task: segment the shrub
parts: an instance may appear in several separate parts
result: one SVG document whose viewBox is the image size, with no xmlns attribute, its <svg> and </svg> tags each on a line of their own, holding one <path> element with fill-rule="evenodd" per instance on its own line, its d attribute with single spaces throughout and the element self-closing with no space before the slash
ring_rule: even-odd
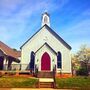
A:
<svg viewBox="0 0 90 90">
<path fill-rule="evenodd" d="M 88 74 L 87 68 L 86 67 L 82 67 L 78 70 L 77 70 L 76 74 L 79 75 L 83 76 L 87 76 Z"/>
<path fill-rule="evenodd" d="M 5 72 L 5 75 L 15 75 L 17 73 L 14 71 L 9 71 Z"/>
<path fill-rule="evenodd" d="M 0 72 L 0 77 L 2 77 L 2 72 Z"/>
<path fill-rule="evenodd" d="M 6 72 L 0 71 L 0 77 L 2 77 L 5 73 Z"/>
</svg>

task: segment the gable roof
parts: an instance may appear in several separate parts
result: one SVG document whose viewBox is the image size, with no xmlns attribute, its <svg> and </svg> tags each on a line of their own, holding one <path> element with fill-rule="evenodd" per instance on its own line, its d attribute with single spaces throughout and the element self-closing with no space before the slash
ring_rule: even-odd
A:
<svg viewBox="0 0 90 90">
<path fill-rule="evenodd" d="M 17 58 L 21 56 L 21 52 L 20 51 L 16 51 L 11 48 L 2 42 L 0 40 L 0 50 L 3 51 L 4 54 L 8 56 L 10 56 L 14 58 L 19 59 Z"/>
<path fill-rule="evenodd" d="M 71 50 L 71 46 L 66 43 L 58 34 L 47 25 L 46 24 L 43 26 L 32 36 L 20 47 L 20 49 L 32 38 L 41 30 L 42 30 L 43 27 L 46 27 L 49 32 L 54 36 L 61 42 L 62 42 L 63 45 L 67 47 L 67 48 Z"/>
<path fill-rule="evenodd" d="M 45 42 L 38 50 L 37 49 L 35 53 L 36 53 L 45 45 L 51 49 L 55 54 L 57 54 L 53 48 L 49 46 L 49 44 Z"/>
</svg>

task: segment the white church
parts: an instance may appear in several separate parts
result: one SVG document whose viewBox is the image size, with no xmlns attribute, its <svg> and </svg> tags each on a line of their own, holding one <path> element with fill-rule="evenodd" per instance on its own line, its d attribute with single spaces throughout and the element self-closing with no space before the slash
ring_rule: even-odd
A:
<svg viewBox="0 0 90 90">
<path fill-rule="evenodd" d="M 40 29 L 31 37 L 20 47 L 21 51 L 21 70 L 31 70 L 35 71 L 35 68 L 37 68 L 39 72 L 43 71 L 47 71 L 45 72 L 52 71 L 55 67 L 56 73 L 56 75 L 60 74 L 61 71 L 62 75 L 71 76 L 71 57 L 70 53 L 71 49 L 71 46 L 66 43 L 56 32 L 51 29 L 50 24 L 50 17 L 48 13 L 46 11 L 43 15 L 42 13 L 42 25 Z"/>
</svg>

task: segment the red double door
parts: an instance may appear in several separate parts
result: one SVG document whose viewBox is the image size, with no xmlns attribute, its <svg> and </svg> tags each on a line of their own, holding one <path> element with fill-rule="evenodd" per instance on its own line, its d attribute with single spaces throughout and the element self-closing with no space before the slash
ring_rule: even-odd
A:
<svg viewBox="0 0 90 90">
<path fill-rule="evenodd" d="M 44 71 L 50 71 L 51 69 L 51 60 L 49 54 L 46 52 L 42 55 L 41 60 L 41 70 Z"/>
</svg>

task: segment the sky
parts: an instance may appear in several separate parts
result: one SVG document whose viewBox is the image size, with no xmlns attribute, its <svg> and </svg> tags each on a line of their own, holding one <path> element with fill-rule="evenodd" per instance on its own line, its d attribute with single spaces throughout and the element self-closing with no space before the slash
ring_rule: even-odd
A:
<svg viewBox="0 0 90 90">
<path fill-rule="evenodd" d="M 72 52 L 76 52 L 80 47 L 81 45 L 85 44 L 88 46 L 90 46 L 90 0 L 0 0 L 0 41 L 4 42 L 6 44 L 12 48 L 17 48 L 15 49 L 19 50 L 21 45 L 27 41 L 37 30 L 41 28 L 41 18 L 42 14 L 46 11 L 48 12 L 50 16 L 50 20 L 51 28 L 67 42 L 72 48 Z"/>
</svg>

